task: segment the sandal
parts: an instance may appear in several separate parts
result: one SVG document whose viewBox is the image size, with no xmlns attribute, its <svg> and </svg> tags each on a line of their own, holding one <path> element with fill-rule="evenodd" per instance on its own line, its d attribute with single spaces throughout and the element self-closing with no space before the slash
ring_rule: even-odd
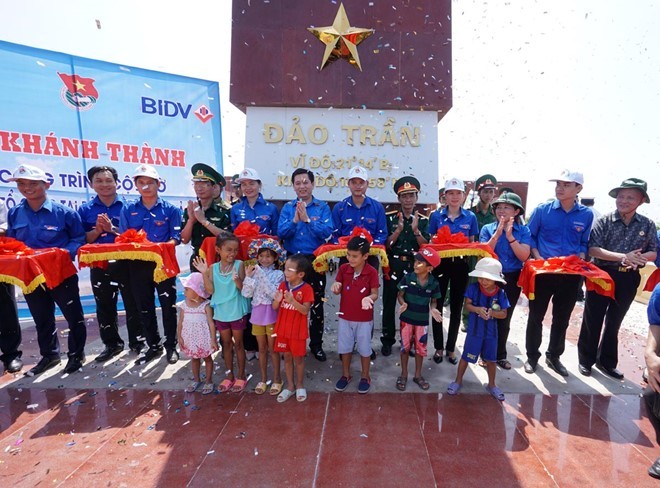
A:
<svg viewBox="0 0 660 488">
<path fill-rule="evenodd" d="M 459 364 L 458 363 L 458 358 L 454 355 L 450 356 L 450 354 L 448 351 L 447 356 L 447 360 L 453 365 Z"/>
<path fill-rule="evenodd" d="M 296 400 L 299 402 L 304 402 L 307 398 L 307 393 L 305 388 L 300 388 L 296 390 Z"/>
<path fill-rule="evenodd" d="M 454 382 L 453 382 L 448 386 L 447 391 L 448 394 L 453 396 L 458 394 L 462 386 L 461 384 Z"/>
<path fill-rule="evenodd" d="M 234 384 L 234 380 L 230 380 L 229 378 L 225 378 L 218 386 L 218 390 L 220 393 L 227 392 L 232 388 Z"/>
<path fill-rule="evenodd" d="M 423 390 L 428 390 L 430 386 L 428 382 L 425 380 L 423 376 L 419 376 L 421 377 L 415 377 L 413 378 L 413 382 L 417 384 Z"/>
<path fill-rule="evenodd" d="M 504 401 L 505 399 L 504 393 L 502 391 L 499 387 L 495 386 L 491 388 L 490 387 L 486 385 L 486 391 L 488 391 L 491 396 L 500 401 Z"/>
<path fill-rule="evenodd" d="M 487 362 L 480 358 L 478 361 L 478 364 L 480 367 L 487 368 Z"/>
<path fill-rule="evenodd" d="M 187 393 L 192 393 L 196 391 L 202 384 L 202 382 L 192 382 L 190 385 L 185 388 L 184 392 Z"/>
<path fill-rule="evenodd" d="M 277 401 L 278 403 L 282 403 L 286 401 L 292 396 L 294 395 L 294 392 L 290 390 L 286 389 L 285 389 L 281 391 L 281 392 L 277 397 Z"/>
<path fill-rule="evenodd" d="M 241 393 L 245 388 L 247 384 L 247 380 L 239 379 L 234 381 L 234 383 L 230 390 L 233 393 Z"/>
<path fill-rule="evenodd" d="M 401 376 L 399 376 L 396 381 L 396 388 L 400 391 L 405 391 L 406 389 L 407 382 L 407 378 L 405 378 Z"/>
<path fill-rule="evenodd" d="M 501 368 L 505 370 L 509 370 L 512 368 L 511 364 L 508 360 L 504 359 L 500 360 L 498 360 L 497 363 Z"/>
<path fill-rule="evenodd" d="M 273 396 L 279 395 L 282 391 L 283 384 L 282 382 L 278 383 L 273 382 L 271 385 L 269 392 L 270 395 Z"/>
<path fill-rule="evenodd" d="M 261 395 L 265 393 L 267 389 L 267 386 L 265 382 L 258 382 L 254 390 L 257 395 Z"/>
<path fill-rule="evenodd" d="M 212 383 L 205 383 L 201 391 L 202 396 L 203 395 L 207 395 L 210 394 L 214 391 L 215 385 Z"/>
<path fill-rule="evenodd" d="M 433 357 L 433 361 L 437 364 L 438 364 L 442 363 L 443 359 L 443 350 L 439 349 L 441 350 L 436 350 L 436 351 Z"/>
</svg>

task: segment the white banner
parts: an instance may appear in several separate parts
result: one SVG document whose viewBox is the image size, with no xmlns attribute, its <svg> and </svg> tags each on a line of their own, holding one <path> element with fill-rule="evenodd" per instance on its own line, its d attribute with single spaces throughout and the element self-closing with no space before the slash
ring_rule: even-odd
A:
<svg viewBox="0 0 660 488">
<path fill-rule="evenodd" d="M 258 170 L 263 184 L 262 193 L 266 199 L 288 200 L 295 196 L 291 186 L 291 173 L 298 168 L 310 169 L 315 173 L 316 185 L 315 196 L 326 201 L 338 201 L 348 196 L 347 180 L 350 167 L 360 165 L 368 171 L 369 179 L 368 195 L 382 202 L 395 202 L 396 197 L 392 189 L 393 184 L 399 177 L 413 175 L 423 183 L 419 203 L 437 203 L 438 192 L 437 112 L 345 109 L 285 108 L 247 107 L 247 117 L 245 166 Z"/>
</svg>

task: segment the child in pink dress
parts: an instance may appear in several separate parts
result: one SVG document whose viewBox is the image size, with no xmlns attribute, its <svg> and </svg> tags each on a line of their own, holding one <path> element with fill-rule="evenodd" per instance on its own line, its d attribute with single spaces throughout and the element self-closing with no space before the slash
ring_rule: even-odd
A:
<svg viewBox="0 0 660 488">
<path fill-rule="evenodd" d="M 180 278 L 184 288 L 185 300 L 176 304 L 179 309 L 177 333 L 180 347 L 182 352 L 191 358 L 191 362 L 194 381 L 185 390 L 188 394 L 197 390 L 202 384 L 200 377 L 201 359 L 204 359 L 206 375 L 201 393 L 205 395 L 212 393 L 215 386 L 212 381 L 213 367 L 212 353 L 218 350 L 212 310 L 208 299 L 209 295 L 204 288 L 203 277 L 200 272 L 193 272 L 188 277 Z"/>
</svg>

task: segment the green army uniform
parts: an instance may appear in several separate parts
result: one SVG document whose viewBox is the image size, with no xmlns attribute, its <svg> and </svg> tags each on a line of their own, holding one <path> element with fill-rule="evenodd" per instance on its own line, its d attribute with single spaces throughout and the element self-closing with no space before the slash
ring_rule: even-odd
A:
<svg viewBox="0 0 660 488">
<path fill-rule="evenodd" d="M 404 219 L 403 229 L 397 239 L 387 250 L 390 269 L 390 280 L 383 279 L 383 311 L 381 344 L 390 347 L 395 344 L 396 326 L 395 314 L 398 292 L 397 286 L 404 274 L 413 271 L 414 255 L 420 247 L 412 228 L 413 215 Z M 420 182 L 412 177 L 402 177 L 395 184 L 394 190 L 398 193 L 409 191 L 419 191 Z M 392 235 L 398 226 L 399 214 L 400 210 L 395 210 L 386 213 L 386 218 L 388 229 L 388 236 Z M 429 218 L 417 211 L 419 233 L 429 242 L 431 236 L 428 232 Z"/>
</svg>

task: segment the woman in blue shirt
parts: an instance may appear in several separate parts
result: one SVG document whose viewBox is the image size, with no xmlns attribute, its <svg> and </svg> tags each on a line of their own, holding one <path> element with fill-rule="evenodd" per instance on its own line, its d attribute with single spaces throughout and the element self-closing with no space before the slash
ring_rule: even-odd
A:
<svg viewBox="0 0 660 488">
<path fill-rule="evenodd" d="M 506 344 L 510 329 L 510 322 L 521 291 L 517 283 L 524 262 L 529 258 L 531 250 L 531 235 L 527 226 L 518 223 L 524 211 L 520 197 L 514 193 L 505 193 L 492 203 L 498 221 L 484 226 L 481 231 L 479 240 L 489 245 L 495 252 L 502 265 L 505 282 L 504 289 L 510 304 L 506 318 L 497 320 L 498 328 L 498 339 L 497 364 L 504 369 L 511 369 L 511 365 L 507 358 Z"/>
<path fill-rule="evenodd" d="M 448 286 L 450 286 L 450 319 L 448 329 L 446 346 L 442 347 L 444 342 L 442 323 L 432 319 L 435 352 L 433 359 L 437 364 L 443 361 L 443 347 L 446 351 L 448 361 L 453 364 L 457 364 L 458 360 L 454 351 L 460 323 L 465 291 L 468 283 L 469 264 L 466 257 L 454 257 L 452 258 L 443 258 L 440 265 L 433 270 L 433 275 L 440 281 L 440 287 L 443 297 L 446 296 Z M 434 235 L 440 227 L 448 226 L 452 233 L 463 232 L 472 243 L 479 234 L 476 216 L 470 211 L 462 207 L 465 197 L 465 187 L 463 181 L 457 178 L 449 178 L 445 184 L 445 195 L 447 206 L 431 214 L 429 224 L 429 234 Z"/>
<path fill-rule="evenodd" d="M 234 204 L 231 208 L 230 214 L 232 229 L 235 229 L 243 221 L 247 221 L 258 224 L 260 229 L 260 233 L 277 236 L 277 228 L 279 217 L 279 211 L 275 205 L 265 200 L 261 193 L 261 189 L 262 183 L 256 170 L 249 168 L 245 168 L 239 173 L 238 177 L 235 181 L 239 183 L 243 195 L 238 203 Z"/>
</svg>

